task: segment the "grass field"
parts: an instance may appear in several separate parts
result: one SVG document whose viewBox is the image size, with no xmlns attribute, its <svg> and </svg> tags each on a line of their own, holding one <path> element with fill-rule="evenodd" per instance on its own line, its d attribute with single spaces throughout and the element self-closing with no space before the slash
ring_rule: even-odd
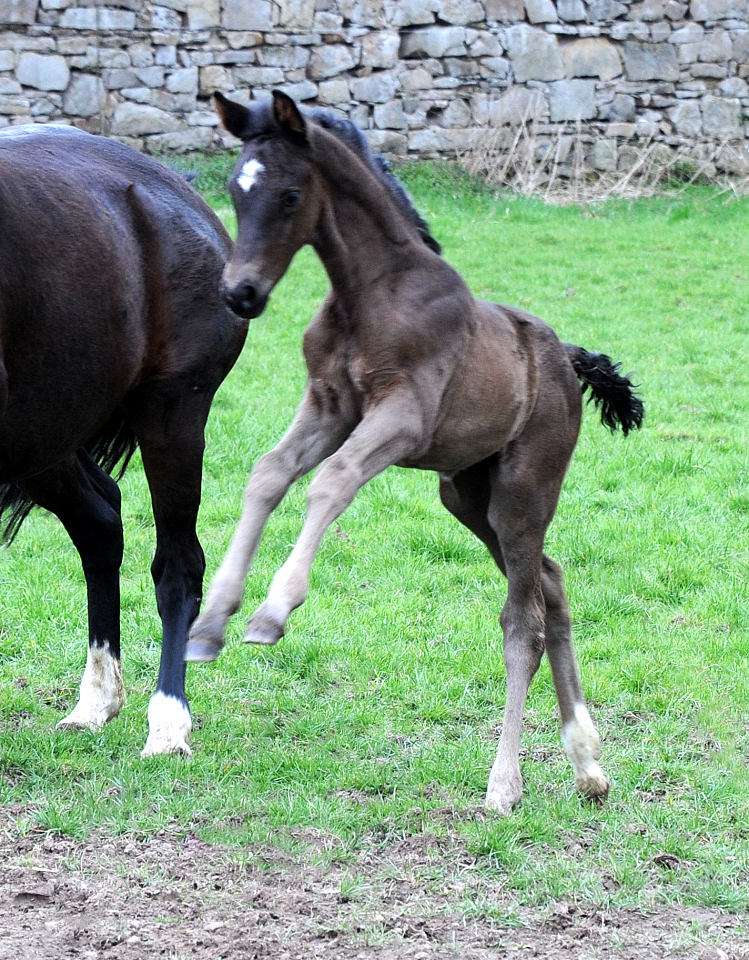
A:
<svg viewBox="0 0 749 960">
<path fill-rule="evenodd" d="M 551 322 L 563 339 L 608 353 L 639 381 L 647 410 L 644 430 L 626 439 L 606 433 L 590 409 L 548 540 L 548 552 L 564 566 L 584 687 L 603 741 L 603 765 L 612 780 L 610 801 L 600 809 L 580 803 L 560 741 L 552 681 L 544 662 L 531 690 L 523 745 L 524 803 L 508 820 L 482 815 L 481 804 L 498 737 L 505 692 L 499 624 L 505 585 L 480 544 L 440 508 L 435 476 L 392 469 L 366 487 L 324 542 L 312 574 L 310 597 L 278 647 L 259 650 L 241 645 L 242 628 L 298 534 L 304 510 L 304 484 L 293 490 L 270 521 L 225 653 L 213 666 L 189 668 L 195 756 L 141 761 L 147 702 L 157 675 L 160 629 L 149 575 L 154 526 L 140 464 L 135 461 L 122 483 L 127 552 L 123 570 L 123 652 L 129 700 L 120 718 L 98 734 L 55 733 L 53 724 L 72 707 L 85 660 L 85 593 L 77 556 L 56 519 L 36 511 L 0 562 L 0 802 L 17 808 L 20 826 L 83 837 L 93 830 L 148 836 L 162 829 L 243 845 L 259 841 L 294 850 L 302 827 L 337 838 L 324 857 L 344 858 L 364 843 L 382 846 L 410 835 L 458 833 L 479 858 L 479 868 L 520 905 L 573 897 L 605 905 L 646 907 L 664 901 L 745 909 L 749 904 L 749 586 L 749 309 L 749 201 L 726 202 L 702 188 L 653 200 L 591 208 L 557 208 L 487 192 L 454 171 L 426 166 L 401 172 L 451 262 L 480 296 L 523 307 Z M 326 289 L 326 278 L 308 249 L 297 258 L 263 316 L 253 322 L 243 355 L 217 397 L 209 425 L 200 531 L 211 576 L 220 561 L 237 518 L 251 462 L 280 438 L 295 409 L 304 381 L 300 336 Z M 201 184 L 228 220 L 231 212 L 219 186 L 225 173 L 214 170 Z M 493 902 L 470 900 L 466 913 L 492 917 Z"/>
</svg>

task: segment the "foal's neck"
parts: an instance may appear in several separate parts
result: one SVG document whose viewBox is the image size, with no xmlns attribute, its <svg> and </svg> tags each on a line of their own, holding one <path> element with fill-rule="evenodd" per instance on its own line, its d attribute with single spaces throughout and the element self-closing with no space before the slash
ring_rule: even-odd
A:
<svg viewBox="0 0 749 960">
<path fill-rule="evenodd" d="M 413 228 L 406 220 L 383 183 L 353 152 L 325 130 L 316 126 L 312 143 L 314 160 L 326 184 L 326 201 L 324 210 L 312 244 L 325 267 L 337 296 L 350 308 L 358 307 L 360 294 L 368 287 L 394 272 L 399 272 L 419 251 L 423 244 Z"/>
</svg>

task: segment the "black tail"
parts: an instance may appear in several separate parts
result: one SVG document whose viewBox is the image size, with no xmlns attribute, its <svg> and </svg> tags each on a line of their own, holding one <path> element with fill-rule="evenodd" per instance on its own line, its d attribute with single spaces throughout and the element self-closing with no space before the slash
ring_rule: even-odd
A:
<svg viewBox="0 0 749 960">
<path fill-rule="evenodd" d="M 582 385 L 583 394 L 590 388 L 589 400 L 593 401 L 595 406 L 601 410 L 601 422 L 613 432 L 620 425 L 625 436 L 634 428 L 641 428 L 644 414 L 644 404 L 635 391 L 636 387 L 629 378 L 620 374 L 620 363 L 614 363 L 607 355 L 589 352 L 579 346 L 564 344 L 576 374 Z"/>
<path fill-rule="evenodd" d="M 98 433 L 88 443 L 85 448 L 90 455 L 107 473 L 111 473 L 120 461 L 123 461 L 115 479 L 119 480 L 124 473 L 132 456 L 137 448 L 137 441 L 135 435 L 120 409 L 117 409 Z M 35 504 L 19 487 L 12 483 L 0 484 L 0 518 L 6 521 L 0 533 L 0 540 L 10 544 L 17 534 L 23 522 Z"/>
</svg>

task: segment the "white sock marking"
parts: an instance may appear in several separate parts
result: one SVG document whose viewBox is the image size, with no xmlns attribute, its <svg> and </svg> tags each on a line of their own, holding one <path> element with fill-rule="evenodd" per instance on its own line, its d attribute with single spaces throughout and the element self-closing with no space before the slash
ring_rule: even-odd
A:
<svg viewBox="0 0 749 960">
<path fill-rule="evenodd" d="M 600 796 L 605 794 L 608 788 L 608 781 L 598 762 L 600 755 L 600 739 L 584 703 L 577 703 L 574 710 L 575 718 L 564 725 L 561 734 L 566 753 L 573 766 L 577 788 L 587 796 Z"/>
<path fill-rule="evenodd" d="M 142 758 L 179 752 L 189 756 L 193 753 L 188 744 L 192 726 L 189 710 L 180 699 L 157 691 L 150 699 L 148 710 L 149 733 L 146 744 L 141 753 Z"/>
<path fill-rule="evenodd" d="M 86 666 L 81 682 L 78 703 L 71 713 L 57 724 L 58 728 L 70 727 L 87 728 L 96 731 L 118 714 L 125 701 L 125 694 L 120 661 L 112 655 L 108 645 L 89 647 Z"/>
<path fill-rule="evenodd" d="M 259 176 L 264 170 L 264 165 L 255 159 L 251 159 L 244 164 L 237 180 L 239 187 L 247 193 L 257 181 Z"/>
</svg>

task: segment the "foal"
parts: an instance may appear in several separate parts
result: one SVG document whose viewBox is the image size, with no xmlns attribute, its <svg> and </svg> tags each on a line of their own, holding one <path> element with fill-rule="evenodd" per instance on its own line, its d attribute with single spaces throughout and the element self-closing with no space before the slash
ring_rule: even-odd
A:
<svg viewBox="0 0 749 960">
<path fill-rule="evenodd" d="M 620 425 L 625 433 L 642 422 L 643 405 L 609 358 L 561 343 L 551 328 L 526 312 L 474 299 L 459 275 L 425 241 L 425 227 L 347 124 L 302 115 L 289 97 L 275 91 L 272 103 L 245 107 L 215 95 L 224 126 L 245 144 L 229 186 L 239 223 L 238 240 L 222 277 L 225 299 L 242 318 L 259 316 L 298 248 L 311 243 L 328 271 L 333 288 L 303 337 L 308 380 L 297 415 L 278 447 L 258 460 L 247 486 L 242 517 L 225 559 L 211 585 L 204 610 L 192 627 L 186 658 L 192 661 L 213 661 L 223 646 L 227 618 L 240 607 L 245 580 L 267 518 L 294 482 L 320 464 L 309 490 L 307 519 L 291 555 L 274 578 L 267 598 L 250 620 L 245 641 L 272 645 L 283 636 L 289 614 L 305 600 L 310 568 L 326 528 L 344 511 L 363 484 L 392 464 L 438 472 L 442 502 L 452 514 L 481 539 L 508 580 L 508 598 L 501 615 L 507 680 L 507 700 L 499 748 L 489 779 L 486 805 L 506 813 L 522 799 L 519 744 L 526 697 L 545 648 L 548 653 L 561 713 L 562 737 L 580 792 L 591 800 L 605 797 L 609 783 L 599 764 L 600 740 L 586 707 L 571 639 L 571 622 L 559 566 L 543 553 L 544 540 L 578 436 L 582 406 L 579 379 L 591 392 L 608 427 Z"/>
</svg>

